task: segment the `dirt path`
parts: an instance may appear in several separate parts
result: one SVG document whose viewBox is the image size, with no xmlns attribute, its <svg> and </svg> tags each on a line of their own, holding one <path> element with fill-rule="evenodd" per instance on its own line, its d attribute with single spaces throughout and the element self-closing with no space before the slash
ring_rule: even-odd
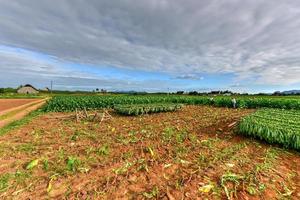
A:
<svg viewBox="0 0 300 200">
<path fill-rule="evenodd" d="M 45 103 L 47 99 L 41 99 L 43 100 L 39 100 L 22 105 L 17 107 L 5 110 L 2 112 L 0 112 L 0 128 L 1 128 L 10 123 L 14 121 L 22 119 L 25 116 L 32 111 L 33 111 L 39 108 Z M 4 119 L 1 119 L 2 118 Z"/>
<path fill-rule="evenodd" d="M 0 116 L 4 115 L 10 112 L 24 108 L 42 101 L 44 101 L 44 99 L 0 99 Z"/>
</svg>

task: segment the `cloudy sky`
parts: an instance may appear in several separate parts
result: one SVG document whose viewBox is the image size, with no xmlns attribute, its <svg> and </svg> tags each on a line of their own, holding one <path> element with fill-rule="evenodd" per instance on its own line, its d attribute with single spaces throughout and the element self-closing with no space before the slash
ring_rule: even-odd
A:
<svg viewBox="0 0 300 200">
<path fill-rule="evenodd" d="M 54 89 L 87 90 L 98 88 L 113 90 L 162 91 L 191 90 L 207 91 L 217 89 L 228 89 L 244 92 L 267 92 L 275 90 L 300 89 L 300 1 L 294 0 L 183 0 L 41 0 L 0 0 L 0 87 L 13 87 L 23 84 L 30 83 L 40 88 L 49 86 L 52 79 L 54 83 Z"/>
</svg>

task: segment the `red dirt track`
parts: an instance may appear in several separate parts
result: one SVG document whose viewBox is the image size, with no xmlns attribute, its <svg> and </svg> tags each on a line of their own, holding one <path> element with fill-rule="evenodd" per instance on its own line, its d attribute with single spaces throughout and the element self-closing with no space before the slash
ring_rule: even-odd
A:
<svg viewBox="0 0 300 200">
<path fill-rule="evenodd" d="M 13 108 L 24 105 L 24 104 L 31 103 L 40 99 L 0 99 L 0 112 Z"/>
</svg>

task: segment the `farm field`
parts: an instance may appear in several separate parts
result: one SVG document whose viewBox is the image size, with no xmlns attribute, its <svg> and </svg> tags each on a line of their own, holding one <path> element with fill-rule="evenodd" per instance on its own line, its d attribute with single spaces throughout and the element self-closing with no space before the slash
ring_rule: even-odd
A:
<svg viewBox="0 0 300 200">
<path fill-rule="evenodd" d="M 29 198 L 36 199 L 47 198 L 61 199 L 66 198 L 77 199 L 190 199 L 300 199 L 300 155 L 295 151 L 285 149 L 236 134 L 234 124 L 255 111 L 254 109 L 236 109 L 217 107 L 188 105 L 177 111 L 137 116 L 122 116 L 109 109 L 113 119 L 102 122 L 82 121 L 78 123 L 73 119 L 65 118 L 71 113 L 45 113 L 35 118 L 29 123 L 2 136 L 0 146 L 0 198 L 24 199 Z"/>
<path fill-rule="evenodd" d="M 0 200 L 300 200 L 300 20 L 300 0 L 280 1 L 234 0 L 228 1 L 192 0 L 184 1 L 176 0 L 112 1 L 98 0 L 88 1 L 14 0 L 0 0 Z"/>
<path fill-rule="evenodd" d="M 300 111 L 296 110 L 289 110 L 267 109 L 262 109 L 246 117 L 240 122 L 239 128 L 241 133 L 250 136 L 264 140 L 270 143 L 277 143 L 287 148 L 292 148 L 300 150 Z"/>
<path fill-rule="evenodd" d="M 49 112 L 75 111 L 75 109 L 82 109 L 84 108 L 91 109 L 112 108 L 116 105 L 129 105 L 140 104 L 163 103 L 169 103 L 193 105 L 210 105 L 218 107 L 233 107 L 232 98 L 236 98 L 236 107 L 241 108 L 270 108 L 291 109 L 295 109 L 300 110 L 300 98 L 294 97 L 281 97 L 259 96 L 245 96 L 229 97 L 219 96 L 215 97 L 209 96 L 197 96 L 175 95 L 116 95 L 94 96 L 83 96 L 56 96 L 52 98 L 44 109 L 44 111 Z"/>
</svg>

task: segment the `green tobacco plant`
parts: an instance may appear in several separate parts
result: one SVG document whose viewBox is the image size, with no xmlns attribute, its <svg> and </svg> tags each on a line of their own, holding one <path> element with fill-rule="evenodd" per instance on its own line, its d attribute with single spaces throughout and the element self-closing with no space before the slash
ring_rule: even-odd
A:
<svg viewBox="0 0 300 200">
<path fill-rule="evenodd" d="M 280 144 L 287 148 L 292 148 L 300 151 L 300 111 L 296 110 L 291 110 L 269 109 L 262 109 L 242 119 L 239 125 L 239 132 L 245 135 L 254 137 L 268 142 L 272 144 L 275 143 Z"/>
<path fill-rule="evenodd" d="M 134 105 L 141 104 L 145 105 L 150 104 L 176 104 L 199 105 L 210 105 L 220 107 L 226 107 L 233 108 L 232 97 L 217 96 L 212 99 L 208 96 L 197 96 L 175 95 L 148 95 L 139 96 L 131 95 L 111 95 L 99 96 L 93 95 L 61 96 L 56 96 L 50 99 L 47 104 L 43 108 L 43 112 L 59 112 L 74 111 L 77 109 L 94 109 L 111 108 L 118 107 L 118 105 Z M 281 97 L 259 96 L 239 96 L 235 97 L 237 102 L 236 105 L 237 108 L 269 108 L 292 109 L 296 109 L 300 110 L 300 99 L 293 97 Z M 152 112 L 156 112 L 160 110 L 160 109 L 149 107 L 144 108 L 146 109 L 134 109 L 133 114 L 137 115 L 142 112 L 148 113 Z"/>
<path fill-rule="evenodd" d="M 119 114 L 128 115 L 140 115 L 154 113 L 162 112 L 166 112 L 175 111 L 181 108 L 182 108 L 183 105 L 181 104 L 137 104 L 135 105 L 118 105 L 114 106 L 114 108 Z"/>
</svg>

